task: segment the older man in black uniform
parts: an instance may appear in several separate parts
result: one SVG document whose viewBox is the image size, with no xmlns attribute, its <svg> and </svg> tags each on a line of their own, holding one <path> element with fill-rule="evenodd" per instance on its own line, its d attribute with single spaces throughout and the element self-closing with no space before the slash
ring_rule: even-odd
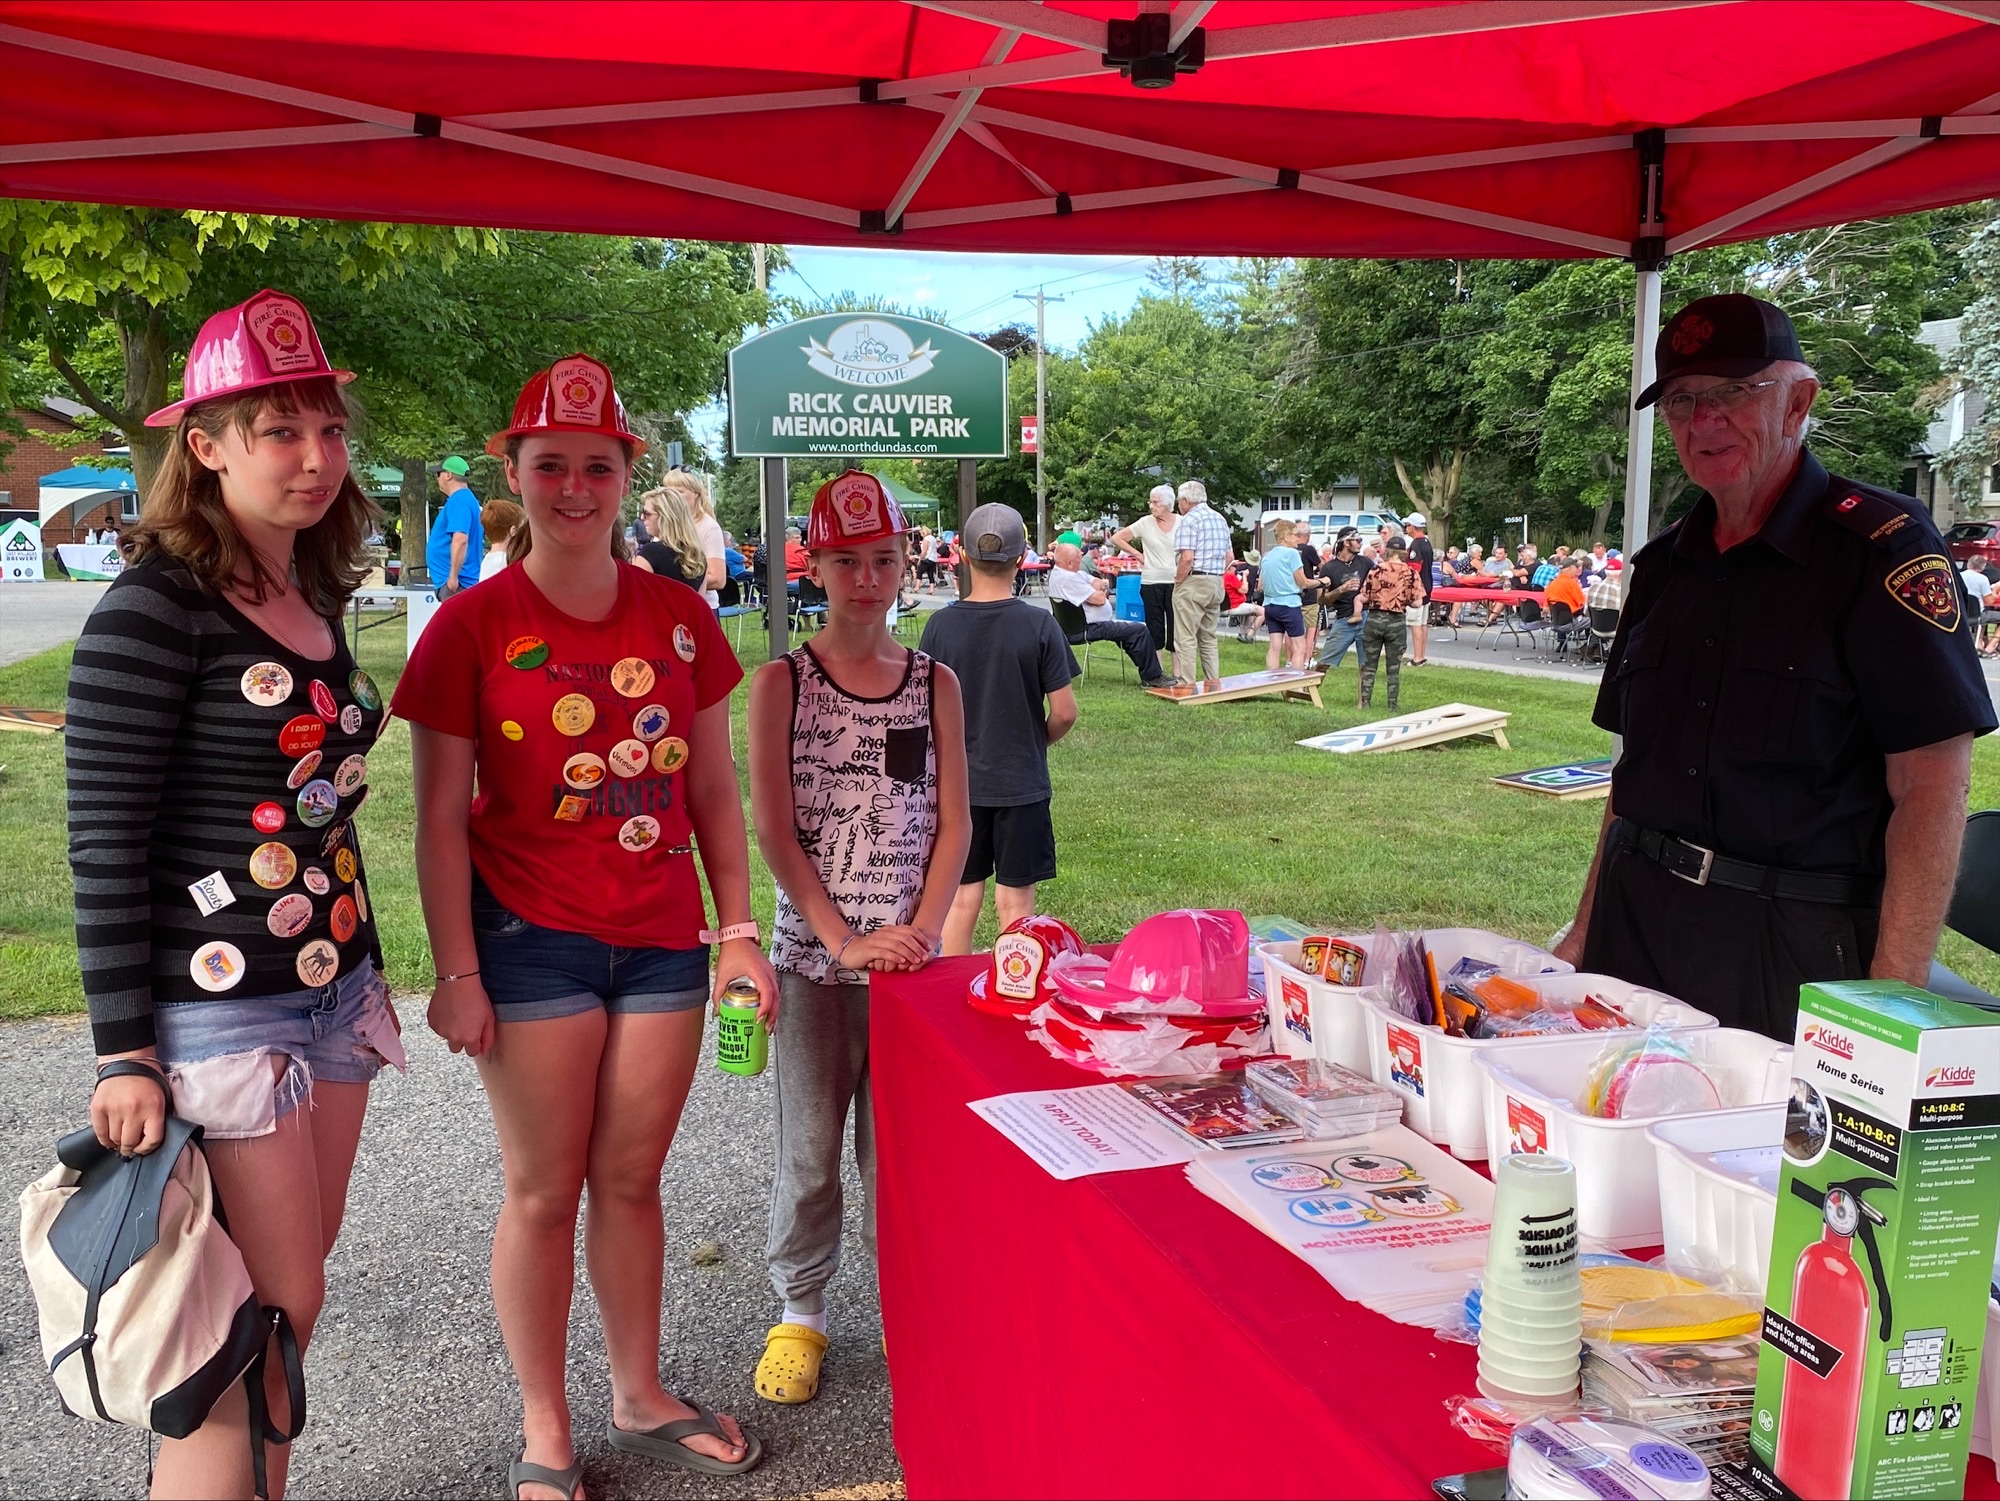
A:
<svg viewBox="0 0 2000 1501">
<path fill-rule="evenodd" d="M 1966 808 L 1972 740 L 1997 724 L 1951 564 L 1936 529 L 1916 501 L 1829 474 L 1802 443 L 1818 384 L 1784 312 L 1762 300 L 1734 294 L 1690 302 L 1660 333 L 1656 380 L 1638 404 L 1660 403 L 1685 471 L 1706 495 L 1632 559 L 1619 631 L 1611 649 L 1593 719 L 1624 738 L 1602 834 L 1562 956 L 1585 968 L 1673 993 L 1735 1025 L 1789 1041 L 1803 982 L 1876 977 L 1923 985 L 1952 889 Z"/>
</svg>

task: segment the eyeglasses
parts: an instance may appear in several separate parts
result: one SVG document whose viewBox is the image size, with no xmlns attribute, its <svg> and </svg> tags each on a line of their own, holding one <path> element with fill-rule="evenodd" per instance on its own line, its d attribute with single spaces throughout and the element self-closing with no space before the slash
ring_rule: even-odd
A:
<svg viewBox="0 0 2000 1501">
<path fill-rule="evenodd" d="M 1749 399 L 1754 392 L 1781 384 L 1778 378 L 1752 382 L 1730 382 L 1698 392 L 1677 392 L 1663 398 L 1659 404 L 1660 411 L 1671 422 L 1685 421 L 1694 416 L 1698 407 L 1705 404 L 1717 412 L 1734 409 Z"/>
</svg>

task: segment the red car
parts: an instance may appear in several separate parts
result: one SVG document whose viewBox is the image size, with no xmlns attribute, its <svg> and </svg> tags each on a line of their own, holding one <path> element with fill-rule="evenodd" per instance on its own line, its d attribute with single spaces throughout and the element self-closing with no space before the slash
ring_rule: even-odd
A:
<svg viewBox="0 0 2000 1501">
<path fill-rule="evenodd" d="M 1961 567 L 1976 557 L 1984 558 L 1993 568 L 2000 569 L 2000 521 L 1965 521 L 1954 524 L 1945 531 L 1944 536 L 1951 558 Z"/>
</svg>

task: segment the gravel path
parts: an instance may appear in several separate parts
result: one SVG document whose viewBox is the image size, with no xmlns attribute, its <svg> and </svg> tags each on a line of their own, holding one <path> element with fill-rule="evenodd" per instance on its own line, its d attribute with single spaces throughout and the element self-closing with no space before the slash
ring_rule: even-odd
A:
<svg viewBox="0 0 2000 1501">
<path fill-rule="evenodd" d="M 343 1235 L 329 1266 L 330 1299 L 307 1359 L 311 1423 L 296 1447 L 291 1494 L 298 1497 L 502 1497 L 506 1464 L 517 1455 L 519 1412 L 486 1285 L 486 1259 L 501 1187 L 493 1131 L 471 1064 L 451 1056 L 421 1024 L 421 1004 L 402 1002 L 412 1073 L 376 1085 Z M 610 1391 L 593 1300 L 580 1273 L 572 1330 L 570 1393 L 591 1496 L 900 1496 L 900 1470 L 889 1441 L 890 1396 L 871 1270 L 859 1246 L 858 1187 L 850 1171 L 847 1267 L 833 1285 L 829 1332 L 834 1342 L 819 1398 L 801 1407 L 775 1407 L 752 1396 L 752 1371 L 776 1307 L 760 1256 L 772 1151 L 770 1076 L 746 1082 L 703 1063 L 664 1179 L 668 1262 L 662 1364 L 669 1388 L 738 1414 L 765 1440 L 766 1462 L 745 1481 L 715 1481 L 613 1452 L 602 1438 Z M 138 1434 L 64 1417 L 41 1363 L 34 1310 L 18 1260 L 18 1189 L 52 1166 L 53 1139 L 82 1122 L 91 1058 L 81 1018 L 0 1025 L 0 1174 L 8 1186 L 7 1253 L 0 1299 L 0 1497 L 136 1496 L 145 1493 L 145 1440 Z M 720 1264 L 695 1267 L 689 1253 L 706 1240 L 721 1244 Z"/>
</svg>

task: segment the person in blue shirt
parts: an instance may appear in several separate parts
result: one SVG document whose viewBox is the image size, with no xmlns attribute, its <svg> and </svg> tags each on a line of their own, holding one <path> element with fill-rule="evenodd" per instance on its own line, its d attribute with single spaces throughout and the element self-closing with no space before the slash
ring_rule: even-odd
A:
<svg viewBox="0 0 2000 1501">
<path fill-rule="evenodd" d="M 467 481 L 468 465 L 464 458 L 454 455 L 444 459 L 437 477 L 438 488 L 445 498 L 434 519 L 427 542 L 426 559 L 432 587 L 441 599 L 477 582 L 485 548 L 479 500 Z"/>
<path fill-rule="evenodd" d="M 1268 633 L 1267 670 L 1275 670 L 1280 666 L 1303 667 L 1307 641 L 1302 602 L 1302 587 L 1317 583 L 1307 574 L 1300 551 L 1291 544 L 1295 529 L 1290 522 L 1280 521 L 1273 525 L 1274 546 L 1264 553 L 1261 566 L 1266 622 Z"/>
</svg>

